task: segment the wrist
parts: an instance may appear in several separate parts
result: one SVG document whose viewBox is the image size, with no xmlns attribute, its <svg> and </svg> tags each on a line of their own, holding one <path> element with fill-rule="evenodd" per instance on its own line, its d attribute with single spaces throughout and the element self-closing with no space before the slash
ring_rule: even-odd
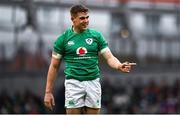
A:
<svg viewBox="0 0 180 115">
<path fill-rule="evenodd" d="M 121 65 L 123 64 L 119 63 L 116 69 L 118 70 L 123 66 Z"/>
<path fill-rule="evenodd" d="M 47 94 L 51 93 L 51 91 L 45 91 L 46 95 Z"/>
</svg>

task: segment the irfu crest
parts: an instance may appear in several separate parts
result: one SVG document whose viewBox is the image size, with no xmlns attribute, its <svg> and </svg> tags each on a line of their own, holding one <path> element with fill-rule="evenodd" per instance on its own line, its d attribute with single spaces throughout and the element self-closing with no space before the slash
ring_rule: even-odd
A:
<svg viewBox="0 0 180 115">
<path fill-rule="evenodd" d="M 86 41 L 87 44 L 91 45 L 93 43 L 93 39 L 91 38 L 87 38 Z"/>
</svg>

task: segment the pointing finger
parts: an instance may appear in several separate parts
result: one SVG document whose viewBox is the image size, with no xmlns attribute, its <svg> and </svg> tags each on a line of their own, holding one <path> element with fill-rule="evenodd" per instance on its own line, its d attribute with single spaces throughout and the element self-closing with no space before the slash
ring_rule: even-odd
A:
<svg viewBox="0 0 180 115">
<path fill-rule="evenodd" d="M 138 65 L 135 63 L 128 63 L 128 65 L 133 66 Z"/>
</svg>

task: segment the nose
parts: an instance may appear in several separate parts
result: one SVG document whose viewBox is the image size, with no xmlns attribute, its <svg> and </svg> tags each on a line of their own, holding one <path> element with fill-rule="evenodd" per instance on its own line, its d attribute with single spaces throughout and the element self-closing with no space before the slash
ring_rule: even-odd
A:
<svg viewBox="0 0 180 115">
<path fill-rule="evenodd" d="M 89 21 L 87 17 L 86 19 L 85 17 L 84 22 L 88 22 Z"/>
</svg>

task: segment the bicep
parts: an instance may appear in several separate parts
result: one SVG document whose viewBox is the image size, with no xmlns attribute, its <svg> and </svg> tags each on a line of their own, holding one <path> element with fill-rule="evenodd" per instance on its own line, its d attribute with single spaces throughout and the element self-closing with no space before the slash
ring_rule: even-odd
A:
<svg viewBox="0 0 180 115">
<path fill-rule="evenodd" d="M 112 51 L 111 53 L 110 49 L 106 50 L 106 51 L 102 53 L 102 57 L 106 60 L 111 59 L 113 56 Z"/>
<path fill-rule="evenodd" d="M 52 52 L 51 65 L 55 68 L 59 68 L 61 61 L 62 56 L 61 55 L 54 52 Z"/>
</svg>

